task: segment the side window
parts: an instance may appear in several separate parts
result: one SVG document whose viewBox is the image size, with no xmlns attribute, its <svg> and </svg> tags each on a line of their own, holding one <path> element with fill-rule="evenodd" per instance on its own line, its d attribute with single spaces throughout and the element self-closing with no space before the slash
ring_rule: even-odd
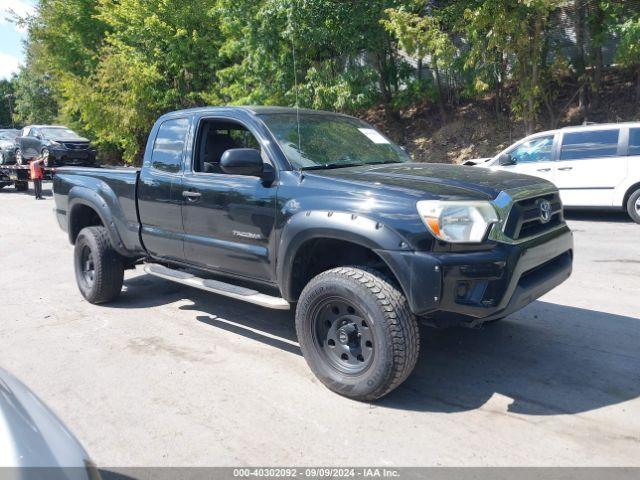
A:
<svg viewBox="0 0 640 480">
<path fill-rule="evenodd" d="M 640 155 L 640 128 L 633 128 L 629 130 L 629 150 L 628 155 L 633 156 Z"/>
<path fill-rule="evenodd" d="M 552 161 L 553 144 L 554 136 L 552 135 L 539 137 L 526 141 L 510 152 L 509 152 L 513 160 L 518 164 L 548 161 Z"/>
<path fill-rule="evenodd" d="M 618 147 L 619 129 L 612 130 L 601 130 L 578 132 L 568 133 L 564 134 L 560 159 L 563 160 L 575 160 L 616 156 Z"/>
<path fill-rule="evenodd" d="M 21 133 L 21 136 L 24 137 L 28 136 L 30 132 L 31 129 L 28 127 L 24 127 Z"/>
<path fill-rule="evenodd" d="M 194 172 L 207 173 L 215 173 L 219 174 L 224 173 L 220 167 L 220 160 L 225 151 L 229 149 L 240 148 L 250 148 L 260 150 L 260 144 L 253 134 L 242 125 L 238 123 L 221 120 L 208 120 L 203 120 L 199 129 L 197 145 L 193 168 Z"/>
<path fill-rule="evenodd" d="M 189 129 L 189 121 L 185 118 L 164 121 L 158 131 L 154 144 L 151 160 L 152 168 L 165 172 L 172 173 L 176 173 L 180 171 L 180 167 L 182 160 L 185 139 Z"/>
<path fill-rule="evenodd" d="M 37 137 L 38 133 L 38 131 L 37 130 L 32 128 L 29 133 L 28 136 L 33 138 Z"/>
</svg>

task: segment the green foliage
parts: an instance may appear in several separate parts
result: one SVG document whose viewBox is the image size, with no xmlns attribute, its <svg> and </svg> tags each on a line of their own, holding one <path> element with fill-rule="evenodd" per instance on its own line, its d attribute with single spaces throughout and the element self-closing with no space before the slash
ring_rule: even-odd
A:
<svg viewBox="0 0 640 480">
<path fill-rule="evenodd" d="M 33 43 L 28 46 L 26 61 L 26 68 L 21 69 L 14 81 L 15 96 L 14 119 L 17 123 L 25 124 L 36 123 L 52 123 L 58 117 L 58 104 L 55 98 L 55 84 L 47 68 L 45 55 L 41 53 L 43 49 L 42 45 Z"/>
<path fill-rule="evenodd" d="M 22 22 L 28 27 L 27 62 L 10 87 L 15 90 L 15 120 L 24 123 L 63 122 L 93 139 L 102 152 L 115 152 L 129 163 L 138 160 L 143 151 L 149 129 L 158 115 L 170 110 L 201 105 L 244 104 L 298 105 L 314 108 L 351 112 L 381 103 L 388 112 L 436 101 L 442 113 L 462 97 L 494 96 L 498 106 L 533 129 L 544 105 L 551 103 L 565 77 L 578 70 L 576 62 L 561 55 L 550 39 L 550 18 L 562 8 L 569 17 L 582 8 L 590 42 L 587 62 L 597 64 L 602 45 L 616 30 L 621 40 L 616 60 L 626 65 L 639 65 L 640 27 L 637 12 L 619 0 L 454 0 L 444 1 L 410 0 L 377 0 L 373 2 L 334 0 L 193 0 L 185 3 L 168 0 L 39 0 L 36 15 Z M 416 74 L 416 63 L 431 73 Z M 7 116 L 0 107 L 0 122 Z"/>
<path fill-rule="evenodd" d="M 11 114 L 13 103 L 14 85 L 15 81 L 3 79 L 4 80 L 0 80 L 0 128 L 7 128 L 12 126 L 12 118 Z"/>
<path fill-rule="evenodd" d="M 635 19 L 630 19 L 623 23 L 619 28 L 621 39 L 616 56 L 618 61 L 622 64 L 626 66 L 640 65 L 640 16 Z"/>
</svg>

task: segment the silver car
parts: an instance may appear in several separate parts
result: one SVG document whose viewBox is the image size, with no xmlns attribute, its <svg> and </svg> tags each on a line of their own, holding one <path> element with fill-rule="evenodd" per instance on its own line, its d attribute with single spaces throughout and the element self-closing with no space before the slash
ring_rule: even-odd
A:
<svg viewBox="0 0 640 480">
<path fill-rule="evenodd" d="M 47 478 L 99 479 L 100 475 L 81 444 L 48 407 L 27 387 L 4 369 L 0 368 L 0 469 L 15 472 L 11 478 L 31 478 L 34 470 L 47 473 Z"/>
</svg>

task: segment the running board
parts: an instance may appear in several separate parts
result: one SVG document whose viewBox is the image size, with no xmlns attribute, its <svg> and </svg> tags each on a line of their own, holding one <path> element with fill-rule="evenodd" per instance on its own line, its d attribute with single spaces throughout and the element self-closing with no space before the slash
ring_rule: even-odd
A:
<svg viewBox="0 0 640 480">
<path fill-rule="evenodd" d="M 288 302 L 282 298 L 267 295 L 251 289 L 211 279 L 204 279 L 183 271 L 171 269 L 162 265 L 153 263 L 147 263 L 144 267 L 144 271 L 149 274 L 168 280 L 210 292 L 268 308 L 283 310 L 287 310 L 291 307 Z"/>
</svg>

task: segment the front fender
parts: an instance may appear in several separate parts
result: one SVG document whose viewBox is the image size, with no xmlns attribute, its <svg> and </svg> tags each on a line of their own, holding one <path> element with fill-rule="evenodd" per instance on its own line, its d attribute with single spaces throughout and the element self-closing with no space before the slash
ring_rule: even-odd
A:
<svg viewBox="0 0 640 480">
<path fill-rule="evenodd" d="M 301 246 L 310 239 L 325 238 L 347 241 L 374 250 L 386 250 L 411 251 L 407 241 L 398 233 L 379 222 L 362 215 L 342 212 L 322 211 L 307 211 L 297 213 L 290 218 L 283 228 L 278 247 L 276 274 L 282 293 L 286 299 L 292 300 L 293 296 L 291 281 L 294 260 Z"/>
</svg>

